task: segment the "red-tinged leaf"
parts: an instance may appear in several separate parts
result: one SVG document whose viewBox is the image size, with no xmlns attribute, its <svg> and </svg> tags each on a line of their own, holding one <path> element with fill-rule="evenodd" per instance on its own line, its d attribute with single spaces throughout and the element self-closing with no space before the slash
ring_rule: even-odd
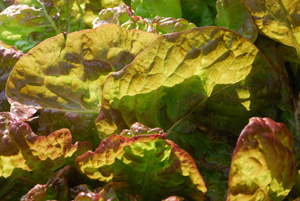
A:
<svg viewBox="0 0 300 201">
<path fill-rule="evenodd" d="M 191 156 L 186 152 L 178 147 L 173 141 L 166 140 L 166 134 L 148 134 L 150 129 L 145 129 L 146 127 L 140 124 L 140 131 L 133 131 L 138 128 L 135 123 L 131 129 L 132 133 L 139 133 L 131 138 L 118 135 L 113 135 L 103 140 L 98 148 L 93 152 L 89 151 L 76 159 L 76 163 L 79 170 L 91 178 L 106 182 L 115 181 L 121 181 L 130 183 L 135 192 L 142 196 L 146 200 L 156 200 L 163 199 L 174 194 L 185 197 L 189 197 L 195 200 L 203 200 L 204 195 L 207 190 L 204 182 Z"/>
<path fill-rule="evenodd" d="M 0 176 L 7 178 L 12 174 L 15 169 L 20 169 L 28 171 L 35 171 L 32 173 L 34 178 L 43 181 L 48 178 L 49 174 L 63 165 L 64 165 L 67 160 L 72 157 L 77 157 L 91 148 L 90 142 L 78 142 L 72 145 L 72 136 L 69 130 L 63 129 L 54 132 L 47 136 L 42 136 L 40 137 L 33 133 L 30 127 L 25 123 L 16 118 L 12 113 L 0 113 L 0 135 L 1 139 L 0 148 Z"/>
<path fill-rule="evenodd" d="M 0 112 L 7 111 L 9 111 L 9 107 L 10 107 L 5 94 L 5 88 L 7 79 L 12 69 L 17 61 L 23 56 L 23 52 L 22 52 L 11 46 L 7 45 L 4 43 L 0 41 Z"/>
<path fill-rule="evenodd" d="M 44 201 L 47 196 L 48 191 L 47 186 L 48 185 L 44 185 L 38 184 L 33 187 L 35 188 L 33 188 L 29 191 L 27 195 L 23 196 L 21 199 L 21 201 Z"/>
<path fill-rule="evenodd" d="M 288 194 L 296 182 L 297 174 L 296 166 L 297 166 L 295 151 L 292 145 L 293 139 L 291 135 L 284 124 L 274 122 L 274 121 L 268 118 L 261 118 L 255 117 L 250 119 L 250 123 L 243 130 L 239 138 L 233 155 L 229 181 L 229 194 L 227 200 L 234 201 L 245 200 L 283 200 Z"/>
<path fill-rule="evenodd" d="M 76 196 L 75 201 L 102 201 L 119 200 L 118 197 L 117 191 L 127 189 L 131 186 L 126 182 L 111 182 L 107 184 L 106 184 L 99 193 L 89 192 L 81 192 Z M 137 201 L 142 199 L 136 199 L 137 197 L 136 195 L 132 195 L 128 194 L 126 195 L 122 195 L 123 199 L 124 199 L 130 201 Z"/>
<path fill-rule="evenodd" d="M 184 201 L 184 198 L 177 196 L 172 196 L 168 197 L 169 198 L 162 200 L 165 201 Z"/>
</svg>

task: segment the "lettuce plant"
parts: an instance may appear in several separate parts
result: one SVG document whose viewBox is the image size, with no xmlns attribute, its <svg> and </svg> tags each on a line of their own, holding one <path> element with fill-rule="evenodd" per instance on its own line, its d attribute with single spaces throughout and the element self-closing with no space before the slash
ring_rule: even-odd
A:
<svg viewBox="0 0 300 201">
<path fill-rule="evenodd" d="M 0 200 L 36 201 L 41 200 L 83 201 L 124 200 L 171 200 L 292 200 L 299 199 L 300 180 L 298 162 L 300 158 L 300 112 L 299 33 L 298 1 L 226 0 L 215 1 L 191 0 L 146 1 L 76 0 L 67 1 L 53 0 L 0 0 L 0 154 Z"/>
</svg>

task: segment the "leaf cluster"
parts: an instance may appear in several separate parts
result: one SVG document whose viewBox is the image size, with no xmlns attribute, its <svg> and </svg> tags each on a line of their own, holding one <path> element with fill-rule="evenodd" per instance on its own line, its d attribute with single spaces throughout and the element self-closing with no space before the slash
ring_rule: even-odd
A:
<svg viewBox="0 0 300 201">
<path fill-rule="evenodd" d="M 298 162 L 300 158 L 300 128 L 299 124 L 300 106 L 300 33 L 300 0 L 270 0 L 169 0 L 165 1 L 147 0 L 66 0 L 0 0 L 0 200 L 36 201 L 49 200 L 101 201 L 106 200 L 163 200 L 167 201 L 198 200 L 297 200 L 300 196 L 300 178 Z"/>
</svg>

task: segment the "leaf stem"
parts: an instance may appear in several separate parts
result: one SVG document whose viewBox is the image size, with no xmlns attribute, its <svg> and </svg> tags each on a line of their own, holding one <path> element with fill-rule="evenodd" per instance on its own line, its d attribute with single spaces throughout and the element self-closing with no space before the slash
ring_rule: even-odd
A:
<svg viewBox="0 0 300 201">
<path fill-rule="evenodd" d="M 46 18 L 50 24 L 53 29 L 54 29 L 56 34 L 59 34 L 60 32 L 59 30 L 50 16 L 49 16 L 47 11 L 45 7 L 42 2 L 39 1 L 41 0 L 37 0 L 37 1 L 40 5 L 42 8 L 44 14 Z"/>
</svg>

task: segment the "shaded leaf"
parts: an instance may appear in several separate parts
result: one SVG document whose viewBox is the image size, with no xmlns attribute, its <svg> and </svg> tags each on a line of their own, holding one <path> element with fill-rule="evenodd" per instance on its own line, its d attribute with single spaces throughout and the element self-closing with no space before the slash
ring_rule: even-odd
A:
<svg viewBox="0 0 300 201">
<path fill-rule="evenodd" d="M 250 41 L 254 43 L 258 35 L 258 30 L 252 17 L 250 12 L 245 6 L 241 0 L 221 0 L 217 1 L 217 11 L 218 13 L 216 19 L 216 25 L 219 26 L 227 28 L 236 32 L 240 34 Z"/>
<path fill-rule="evenodd" d="M 190 120 L 184 120 L 172 132 L 172 136 L 167 136 L 172 140 L 181 148 L 190 153 L 195 161 L 198 168 L 204 180 L 208 190 L 205 195 L 205 199 L 210 200 L 225 200 L 228 187 L 228 182 L 230 165 L 231 161 L 231 155 L 234 149 L 237 137 L 228 134 L 223 132 L 220 133 L 216 132 L 212 129 L 211 130 L 204 127 L 199 126 L 194 122 Z"/>
<path fill-rule="evenodd" d="M 137 193 L 147 200 L 154 200 L 163 199 L 162 195 L 166 196 L 174 193 L 180 196 L 188 196 L 195 200 L 202 200 L 206 189 L 204 182 L 191 156 L 180 148 L 173 142 L 165 139 L 165 134 L 147 134 L 149 129 L 141 125 L 142 130 L 147 130 L 144 135 L 139 132 L 139 135 L 131 137 L 125 137 L 118 135 L 113 135 L 108 138 L 103 140 L 95 152 L 88 152 L 76 159 L 77 167 L 90 178 L 105 182 L 114 181 L 123 181 L 129 182 L 132 187 L 133 193 Z M 134 128 L 130 128 L 131 132 L 133 133 Z"/>
<path fill-rule="evenodd" d="M 115 201 L 119 201 L 119 196 L 117 192 L 120 190 L 126 189 L 130 187 L 130 186 L 128 183 L 124 182 L 111 182 L 107 184 L 106 184 L 99 193 L 89 192 L 82 192 L 77 195 L 75 199 L 75 201 L 108 201 L 112 200 Z M 126 197 L 122 196 L 123 201 L 125 199 L 129 201 L 137 201 L 142 199 L 137 199 L 137 197 L 133 195 L 127 195 Z"/>
<path fill-rule="evenodd" d="M 36 132 L 37 135 L 41 136 L 41 135 L 45 136 L 53 132 L 62 128 L 68 128 L 72 134 L 72 142 L 81 141 L 90 141 L 94 147 L 98 147 L 100 140 L 97 133 L 97 129 L 95 125 L 95 121 L 98 115 L 85 113 L 77 113 L 67 112 L 55 110 L 44 109 L 39 111 L 39 118 L 37 119 Z"/>
<path fill-rule="evenodd" d="M 294 140 L 284 124 L 274 122 L 274 121 L 268 118 L 261 118 L 255 117 L 250 119 L 249 123 L 241 133 L 239 138 L 233 155 L 229 181 L 229 189 L 228 200 L 283 200 L 288 194 L 296 182 L 297 171 L 296 169 L 297 163 L 295 151 L 292 145 Z"/>
<path fill-rule="evenodd" d="M 42 185 L 43 184 L 37 184 L 23 196 L 22 195 L 21 201 L 34 201 L 38 200 L 42 201 L 47 200 L 74 200 L 77 194 L 81 192 L 90 192 L 87 185 L 80 184 L 86 182 L 86 178 L 77 171 L 74 167 L 70 166 L 66 166 L 52 175 L 50 175 L 49 179 L 46 184 Z"/>
<path fill-rule="evenodd" d="M 199 27 L 210 26 L 215 25 L 215 20 L 217 12 L 216 9 L 216 0 L 180 0 L 181 5 L 182 9 L 182 17 L 195 24 Z"/>
<path fill-rule="evenodd" d="M 5 94 L 5 88 L 7 79 L 11 71 L 15 64 L 23 55 L 23 53 L 15 48 L 4 43 L 0 41 L 0 112 L 9 111 L 10 107 Z"/>
</svg>

